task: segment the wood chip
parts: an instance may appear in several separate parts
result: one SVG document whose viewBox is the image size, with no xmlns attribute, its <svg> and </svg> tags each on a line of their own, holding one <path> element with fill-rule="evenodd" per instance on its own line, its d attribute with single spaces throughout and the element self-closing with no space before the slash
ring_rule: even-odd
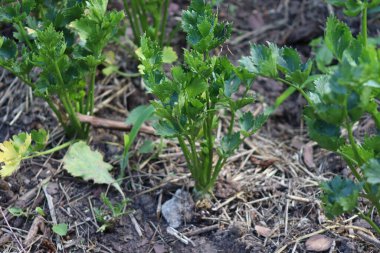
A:
<svg viewBox="0 0 380 253">
<path fill-rule="evenodd" d="M 272 230 L 269 228 L 263 226 L 257 225 L 255 225 L 255 229 L 258 234 L 259 235 L 264 237 L 268 237 L 272 234 Z"/>
<path fill-rule="evenodd" d="M 303 148 L 303 160 L 305 164 L 308 168 L 316 168 L 316 166 L 313 159 L 314 152 L 312 143 L 307 143 Z"/>
<path fill-rule="evenodd" d="M 320 252 L 325 251 L 331 248 L 333 241 L 332 239 L 324 235 L 315 235 L 311 237 L 305 242 L 306 250 L 309 251 L 313 251 Z"/>
</svg>

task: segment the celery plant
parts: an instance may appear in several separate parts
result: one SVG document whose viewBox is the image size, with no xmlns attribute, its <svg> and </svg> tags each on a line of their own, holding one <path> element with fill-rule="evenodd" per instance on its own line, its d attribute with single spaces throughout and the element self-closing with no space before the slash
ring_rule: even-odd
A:
<svg viewBox="0 0 380 253">
<path fill-rule="evenodd" d="M 377 6 L 380 1 L 355 1 L 329 0 L 330 3 L 345 7 L 345 14 L 362 16 L 361 32 L 357 37 L 353 36 L 348 26 L 334 17 L 330 17 L 327 22 L 324 42 L 329 53 L 338 63 L 325 69 L 326 74 L 318 76 L 309 76 L 310 71 L 296 72 L 292 71 L 300 66 L 299 56 L 294 49 L 280 49 L 272 45 L 268 46 L 253 46 L 251 56 L 242 59 L 243 65 L 252 73 L 276 79 L 288 85 L 302 94 L 308 103 L 304 113 L 310 137 L 317 142 L 321 147 L 335 152 L 342 156 L 350 169 L 355 180 L 337 177 L 328 182 L 323 182 L 321 186 L 323 193 L 322 198 L 326 213 L 330 218 L 345 213 L 355 213 L 364 218 L 380 235 L 380 226 L 371 218 L 372 209 L 377 209 L 378 215 L 380 211 L 380 121 L 379 103 L 380 95 L 380 50 L 369 44 L 367 37 L 367 9 Z M 365 136 L 362 141 L 354 137 L 353 128 L 363 116 L 371 117 L 375 123 L 376 133 Z M 373 207 L 365 212 L 357 207 L 359 197 L 365 197 Z M 313 88 L 305 85 L 313 81 Z"/>
<path fill-rule="evenodd" d="M 96 70 L 98 65 L 103 62 L 102 51 L 116 30 L 118 25 L 124 15 L 120 12 L 107 12 L 107 6 L 108 0 L 90 0 L 85 2 L 73 0 L 61 1 L 34 1 L 26 0 L 22 1 L 8 1 L 0 6 L 0 23 L 12 24 L 15 30 L 13 38 L 0 37 L 0 66 L 8 70 L 32 88 L 35 95 L 45 100 L 51 108 L 68 135 L 80 138 L 87 138 L 89 127 L 78 120 L 77 113 L 88 114 L 93 114 Z"/>
<path fill-rule="evenodd" d="M 138 54 L 142 64 L 140 68 L 144 75 L 144 80 L 149 89 L 157 98 L 153 103 L 159 122 L 155 127 L 158 133 L 164 136 L 176 138 L 182 150 L 189 169 L 195 181 L 195 190 L 203 196 L 212 190 L 219 173 L 226 162 L 228 157 L 233 154 L 245 138 L 255 133 L 264 123 L 266 119 L 265 114 L 254 117 L 251 112 L 240 113 L 241 109 L 247 105 L 252 103 L 254 99 L 248 95 L 254 76 L 240 67 L 235 67 L 226 57 L 212 54 L 213 49 L 221 46 L 230 35 L 232 27 L 227 23 L 218 21 L 217 15 L 213 13 L 211 6 L 202 0 L 194 0 L 187 11 L 182 13 L 182 28 L 187 34 L 187 40 L 192 49 L 184 51 L 184 63 L 173 67 L 168 75 L 163 71 L 163 54 L 159 45 L 146 36 L 141 39 L 141 49 Z M 215 129 L 220 122 L 220 114 L 224 111 L 230 112 L 231 118 L 229 125 L 225 130 L 226 134 L 221 140 L 216 139 Z M 242 85 L 245 91 L 240 99 L 234 99 L 233 96 Z M 236 131 L 234 127 L 239 113 L 240 130 Z"/>
</svg>

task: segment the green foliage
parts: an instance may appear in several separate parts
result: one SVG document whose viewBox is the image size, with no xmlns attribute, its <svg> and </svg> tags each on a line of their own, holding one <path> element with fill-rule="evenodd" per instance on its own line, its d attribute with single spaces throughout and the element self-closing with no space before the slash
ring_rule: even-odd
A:
<svg viewBox="0 0 380 253">
<path fill-rule="evenodd" d="M 96 220 L 101 224 L 101 225 L 97 231 L 98 232 L 103 232 L 107 230 L 109 228 L 113 227 L 116 221 L 124 215 L 128 213 L 126 210 L 126 208 L 129 202 L 129 199 L 124 199 L 119 203 L 117 203 L 113 204 L 109 198 L 103 193 L 101 193 L 101 199 L 103 203 L 107 208 L 95 208 L 94 211 Z"/>
<path fill-rule="evenodd" d="M 123 178 L 125 174 L 125 170 L 128 165 L 129 158 L 130 154 L 130 149 L 140 129 L 145 121 L 149 120 L 152 116 L 154 112 L 154 110 L 153 106 L 149 105 L 143 105 L 135 108 L 129 115 L 126 121 L 127 125 L 128 124 L 134 125 L 129 133 L 130 134 L 124 134 L 124 149 L 122 157 L 120 161 L 120 173 L 119 178 Z"/>
<path fill-rule="evenodd" d="M 363 12 L 363 10 L 377 7 L 380 3 L 380 1 L 378 0 L 374 0 L 370 1 L 366 0 L 326 0 L 326 2 L 335 6 L 344 8 L 344 13 L 348 16 L 356 16 Z"/>
<path fill-rule="evenodd" d="M 316 141 L 321 147 L 338 153 L 343 157 L 355 178 L 355 182 L 351 180 L 337 177 L 330 181 L 320 184 L 323 192 L 322 198 L 327 215 L 331 217 L 348 212 L 353 212 L 357 213 L 369 222 L 380 235 L 380 228 L 368 216 L 357 209 L 358 198 L 360 194 L 367 198 L 378 211 L 380 210 L 380 181 L 379 176 L 380 136 L 377 132 L 361 141 L 354 138 L 353 127 L 363 116 L 372 117 L 378 132 L 380 131 L 380 115 L 378 101 L 380 97 L 380 50 L 368 42 L 367 35 L 367 9 L 376 6 L 380 1 L 344 1 L 336 0 L 327 2 L 345 7 L 346 14 L 355 15 L 362 14 L 362 29 L 360 35 L 354 36 L 348 26 L 334 17 L 328 18 L 324 40 L 320 39 L 313 42 L 312 45 L 319 50 L 316 56 L 317 67 L 322 71 L 323 75 L 310 76 L 310 63 L 302 64 L 297 53 L 291 49 L 280 49 L 270 43 L 268 46 L 252 45 L 251 56 L 242 58 L 241 64 L 251 73 L 281 81 L 302 94 L 308 103 L 304 112 L 310 138 Z M 250 116 L 246 116 L 243 126 L 247 127 L 245 122 L 250 122 Z M 313 86 L 305 85 L 313 82 Z"/>
<path fill-rule="evenodd" d="M 321 188 L 325 194 L 322 197 L 322 199 L 327 216 L 331 218 L 345 213 L 354 211 L 356 207 L 360 190 L 361 192 L 361 186 L 356 184 L 352 180 L 346 179 L 339 177 L 334 177 L 331 181 L 322 183 Z"/>
<path fill-rule="evenodd" d="M 63 1 L 26 1 L 19 2 L 13 1 L 0 7 L 0 23 L 7 23 L 12 25 L 16 32 L 13 34 L 13 38 L 0 37 L 0 66 L 13 73 L 31 87 L 35 95 L 39 96 L 47 102 L 64 128 L 67 134 L 81 138 L 86 138 L 88 133 L 88 126 L 79 122 L 76 113 L 92 114 L 94 105 L 94 92 L 96 67 L 103 62 L 102 50 L 117 30 L 118 23 L 122 20 L 123 16 L 121 12 L 108 12 L 106 9 L 108 0 L 89 0 L 85 2 L 73 0 Z"/>
<path fill-rule="evenodd" d="M 155 125 L 157 133 L 166 137 L 177 138 L 186 159 L 187 165 L 196 183 L 196 191 L 206 195 L 212 189 L 220 171 L 230 155 L 236 150 L 245 138 L 253 134 L 265 123 L 267 115 L 254 116 L 250 113 L 244 113 L 239 120 L 242 128 L 238 130 L 234 129 L 236 117 L 242 108 L 253 102 L 253 98 L 247 94 L 254 79 L 254 75 L 240 67 L 234 66 L 225 56 L 212 56 L 211 51 L 215 48 L 221 46 L 231 33 L 231 26 L 227 23 L 218 21 L 217 15 L 212 12 L 211 6 L 202 0 L 193 0 L 188 10 L 183 12 L 182 21 L 182 28 L 186 32 L 188 42 L 191 48 L 184 51 L 182 64 L 171 66 L 169 74 L 164 71 L 165 55 L 159 45 L 146 36 L 141 39 L 141 48 L 137 53 L 141 62 L 140 70 L 144 75 L 144 81 L 150 92 L 156 96 L 157 100 L 152 103 L 159 121 Z M 225 129 L 226 134 L 220 141 L 215 138 L 215 131 L 223 111 L 230 113 L 232 117 L 228 129 Z M 240 87 L 245 88 L 245 93 L 239 98 L 235 100 L 234 95 Z M 215 155 L 217 159 L 214 163 Z"/>
<path fill-rule="evenodd" d="M 310 60 L 303 64 L 299 55 L 294 49 L 286 47 L 282 48 L 278 48 L 276 45 L 269 43 L 268 46 L 255 44 L 251 46 L 251 55 L 241 59 L 240 62 L 243 67 L 250 72 L 256 75 L 277 79 L 279 79 L 284 75 L 286 81 L 294 85 L 302 87 L 308 80 L 312 65 Z"/>
<path fill-rule="evenodd" d="M 17 217 L 25 216 L 26 217 L 28 216 L 27 212 L 24 212 L 21 208 L 15 207 L 11 207 L 7 208 L 8 212 L 14 216 Z"/>
<path fill-rule="evenodd" d="M 79 141 L 70 146 L 70 147 L 63 159 L 64 169 L 73 176 L 80 177 L 87 181 L 92 179 L 94 183 L 101 184 L 106 184 L 111 185 L 120 192 L 124 199 L 124 194 L 120 186 L 117 182 L 111 175 L 108 171 L 112 169 L 112 165 L 103 161 L 103 156 L 97 151 L 92 151 L 88 145 L 84 141 Z"/>
<path fill-rule="evenodd" d="M 68 231 L 68 225 L 64 223 L 59 223 L 61 224 L 57 224 L 53 225 L 52 229 L 54 233 L 55 233 L 61 236 L 66 236 Z"/>
</svg>

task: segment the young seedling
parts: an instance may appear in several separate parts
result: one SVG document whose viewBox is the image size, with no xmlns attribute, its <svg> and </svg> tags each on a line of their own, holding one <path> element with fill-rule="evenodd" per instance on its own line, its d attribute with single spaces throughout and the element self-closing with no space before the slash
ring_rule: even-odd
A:
<svg viewBox="0 0 380 253">
<path fill-rule="evenodd" d="M 265 123 L 266 115 L 254 116 L 250 111 L 244 113 L 240 110 L 254 101 L 249 92 L 254 76 L 242 68 L 234 66 L 225 56 L 213 55 L 214 49 L 219 48 L 230 37 L 231 27 L 227 22 L 219 22 L 217 15 L 213 13 L 211 5 L 202 0 L 194 0 L 187 11 L 182 13 L 182 28 L 187 35 L 187 40 L 191 50 L 184 50 L 182 64 L 171 66 L 170 73 L 165 73 L 164 66 L 166 57 L 157 43 L 145 35 L 141 40 L 141 48 L 137 52 L 141 61 L 140 70 L 144 75 L 144 80 L 150 92 L 158 98 L 153 103 L 159 121 L 155 127 L 158 133 L 163 136 L 176 138 L 182 150 L 189 169 L 195 181 L 195 191 L 203 196 L 211 191 L 220 172 L 227 160 L 239 146 L 243 140 L 256 132 Z M 228 112 L 231 117 L 228 127 L 224 129 L 225 135 L 221 140 L 217 139 L 215 131 L 217 126 L 221 123 L 221 116 L 223 112 Z M 242 96 L 234 100 L 234 96 L 241 86 L 244 90 Z M 234 127 L 237 120 L 240 124 L 239 131 Z"/>
<path fill-rule="evenodd" d="M 78 121 L 77 113 L 93 115 L 95 83 L 97 66 L 103 62 L 102 50 L 116 31 L 119 23 L 123 17 L 123 12 L 111 12 L 107 11 L 108 0 L 98 0 L 78 1 L 74 0 L 62 1 L 37 1 L 25 0 L 23 1 L 7 1 L 0 6 L 0 24 L 12 25 L 15 31 L 12 38 L 0 37 L 0 66 L 6 69 L 22 80 L 26 84 L 31 87 L 35 95 L 42 98 L 47 102 L 68 135 L 80 138 L 87 138 L 89 126 Z"/>
<path fill-rule="evenodd" d="M 120 203 L 112 204 L 112 203 L 108 197 L 103 193 L 101 193 L 101 199 L 103 203 L 108 209 L 108 210 L 101 208 L 95 208 L 94 211 L 96 220 L 97 220 L 101 225 L 97 232 L 103 232 L 108 229 L 114 226 L 115 222 L 119 219 L 124 215 L 128 213 L 129 212 L 125 210 L 129 202 L 129 199 L 125 199 Z"/>
<path fill-rule="evenodd" d="M 345 1 L 336 0 L 328 2 L 346 7 L 345 13 L 352 15 L 362 14 L 362 25 L 361 32 L 357 37 L 353 36 L 348 26 L 334 17 L 330 17 L 327 22 L 324 40 L 328 54 L 339 63 L 328 68 L 325 75 L 319 76 L 309 76 L 309 67 L 300 63 L 299 57 L 295 50 L 286 48 L 280 49 L 272 45 L 268 47 L 253 45 L 251 56 L 243 58 L 242 62 L 249 71 L 255 74 L 272 78 L 281 81 L 302 94 L 308 103 L 304 113 L 310 137 L 317 142 L 321 147 L 335 152 L 342 156 L 350 169 L 355 180 L 337 177 L 328 182 L 321 183 L 323 193 L 322 198 L 327 216 L 332 217 L 346 213 L 355 213 L 364 218 L 380 235 L 380 226 L 369 217 L 375 207 L 379 215 L 380 209 L 380 115 L 378 102 L 380 97 L 380 51 L 368 43 L 367 34 L 367 9 L 380 3 L 380 1 Z M 353 128 L 363 116 L 372 118 L 375 124 L 376 130 L 374 134 L 365 136 L 362 140 L 355 138 Z M 359 196 L 368 199 L 372 206 L 367 212 L 361 211 L 358 207 Z M 314 86 L 308 88 L 308 84 L 313 81 Z"/>
</svg>

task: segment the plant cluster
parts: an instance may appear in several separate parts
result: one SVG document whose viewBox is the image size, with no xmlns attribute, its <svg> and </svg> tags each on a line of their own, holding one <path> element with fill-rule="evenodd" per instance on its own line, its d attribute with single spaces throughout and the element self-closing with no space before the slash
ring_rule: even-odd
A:
<svg viewBox="0 0 380 253">
<path fill-rule="evenodd" d="M 140 71 L 144 74 L 144 80 L 150 92 L 158 98 L 152 103 L 159 120 L 155 127 L 158 133 L 163 136 L 177 138 L 186 160 L 189 169 L 196 183 L 195 190 L 202 195 L 209 193 L 217 179 L 219 173 L 228 158 L 239 146 L 245 138 L 252 135 L 262 126 L 266 119 L 265 115 L 254 116 L 251 112 L 242 113 L 241 109 L 255 100 L 249 93 L 254 76 L 241 67 L 235 67 L 225 56 L 213 55 L 212 51 L 223 44 L 230 37 L 231 27 L 228 23 L 219 21 L 211 6 L 202 0 L 194 0 L 187 11 L 182 12 L 182 29 L 187 33 L 187 41 L 191 48 L 183 53 L 184 63 L 172 66 L 169 73 L 165 73 L 163 55 L 162 50 L 156 42 L 145 36 L 141 38 L 141 49 L 138 55 L 141 61 Z M 225 135 L 221 140 L 216 139 L 215 130 L 219 123 L 222 112 L 229 112 L 232 117 Z M 238 90 L 241 86 L 246 90 L 238 100 L 232 97 Z M 240 126 L 239 130 L 235 130 L 236 116 L 240 112 L 239 120 Z"/>
<path fill-rule="evenodd" d="M 299 57 L 295 50 L 286 48 L 280 49 L 273 45 L 265 46 L 253 44 L 251 56 L 243 58 L 241 62 L 250 72 L 263 76 L 276 79 L 299 91 L 309 103 L 304 111 L 309 134 L 321 147 L 335 152 L 342 156 L 348 165 L 355 179 L 336 177 L 330 181 L 321 184 L 323 194 L 322 198 L 327 216 L 332 217 L 348 212 L 358 213 L 362 217 L 380 234 L 380 228 L 369 216 L 371 209 L 366 213 L 361 211 L 357 208 L 359 196 L 369 200 L 373 207 L 380 211 L 380 116 L 379 108 L 380 88 L 380 51 L 374 46 L 368 43 L 367 36 L 367 9 L 376 5 L 380 1 L 328 1 L 333 4 L 346 7 L 345 13 L 352 15 L 362 14 L 362 25 L 361 32 L 357 37 L 353 36 L 348 26 L 334 17 L 330 17 L 327 22 L 324 40 L 324 55 L 330 55 L 328 62 L 319 62 L 319 66 L 325 74 L 310 76 L 310 65 L 300 63 Z M 362 140 L 354 137 L 353 130 L 363 116 L 372 118 L 375 123 L 376 130 L 374 134 L 365 136 Z M 338 63 L 334 65 L 328 65 L 333 63 L 333 58 Z"/>
<path fill-rule="evenodd" d="M 103 62 L 102 51 L 116 31 L 119 23 L 124 16 L 122 12 L 107 11 L 108 0 L 90 0 L 85 2 L 76 0 L 54 1 L 36 1 L 24 0 L 22 1 L 7 1 L 1 4 L 0 11 L 0 24 L 6 24 L 13 27 L 14 31 L 12 38 L 0 37 L 0 66 L 8 70 L 32 88 L 34 94 L 47 102 L 68 135 L 80 138 L 87 138 L 89 127 L 78 120 L 77 113 L 93 115 L 95 82 L 97 66 Z"/>
<path fill-rule="evenodd" d="M 124 0 L 125 8 L 137 42 L 141 47 L 135 51 L 141 62 L 139 68 L 149 92 L 156 96 L 151 106 L 141 106 L 131 113 L 127 123 L 133 124 L 131 132 L 124 136 L 124 150 L 120 163 L 120 177 L 124 177 L 124 171 L 128 163 L 130 149 L 142 124 L 154 114 L 158 118 L 154 128 L 161 136 L 177 139 L 189 169 L 195 181 L 195 192 L 203 197 L 211 192 L 220 172 L 227 160 L 239 147 L 244 140 L 257 132 L 266 121 L 272 111 L 296 90 L 308 101 L 304 113 L 310 137 L 322 147 L 341 155 L 352 172 L 352 178 L 337 177 L 321 184 L 322 198 L 327 215 L 331 217 L 348 212 L 357 214 L 365 219 L 380 235 L 380 226 L 369 217 L 375 208 L 380 213 L 380 50 L 368 41 L 367 10 L 378 7 L 380 0 L 371 1 L 361 0 L 352 1 L 328 0 L 331 4 L 343 7 L 346 14 L 352 16 L 361 15 L 361 32 L 355 37 L 348 26 L 333 16 L 328 19 L 324 38 L 314 45 L 319 45 L 316 60 L 317 66 L 322 74 L 312 74 L 312 60 L 303 62 L 296 50 L 288 47 L 280 48 L 273 44 L 251 46 L 251 55 L 241 58 L 239 66 L 233 65 L 229 59 L 217 51 L 231 35 L 231 25 L 227 22 L 220 22 L 211 5 L 203 0 L 193 0 L 187 10 L 183 12 L 181 26 L 187 37 L 189 49 L 184 49 L 181 63 L 174 63 L 178 58 L 174 50 L 163 47 L 168 0 L 144 1 Z M 76 113 L 92 114 L 94 106 L 94 90 L 97 66 L 103 62 L 102 52 L 123 17 L 123 13 L 107 11 L 107 0 L 90 0 L 86 2 L 72 0 L 60 1 L 34 1 L 24 0 L 20 2 L 7 1 L 0 7 L 0 22 L 12 25 L 15 31 L 12 38 L 0 37 L 0 65 L 16 75 L 32 88 L 34 92 L 48 103 L 67 133 L 83 139 L 88 135 L 88 126 L 79 122 Z M 64 168 L 72 175 L 114 186 L 126 200 L 122 189 L 109 172 L 113 166 L 104 162 L 101 154 L 91 150 L 85 142 L 67 143 L 43 152 L 48 137 L 46 131 L 40 130 L 30 134 L 22 133 L 0 145 L 1 177 L 8 176 L 18 169 L 23 159 L 50 153 L 71 145 L 63 160 Z M 257 116 L 245 108 L 255 101 L 250 91 L 254 80 L 258 76 L 274 79 L 287 85 L 288 89 L 278 98 L 274 106 Z M 362 117 L 371 117 L 377 131 L 362 138 L 355 138 L 354 130 Z M 115 219 L 124 214 L 126 202 L 114 206 L 104 195 L 103 201 Z M 371 209 L 362 211 L 358 206 L 360 196 L 371 203 Z M 219 127 L 225 114 L 230 115 L 230 122 L 225 128 Z M 104 210 L 100 210 L 97 216 L 107 226 Z M 216 129 L 221 129 L 222 137 L 218 138 Z"/>
</svg>

